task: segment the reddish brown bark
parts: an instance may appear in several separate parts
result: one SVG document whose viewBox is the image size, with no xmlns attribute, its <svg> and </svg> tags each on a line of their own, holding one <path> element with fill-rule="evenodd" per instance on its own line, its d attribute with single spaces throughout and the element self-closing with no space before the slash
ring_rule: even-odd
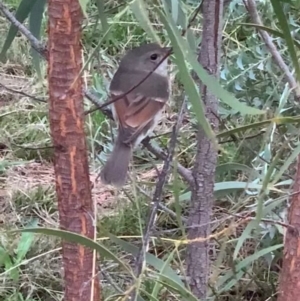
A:
<svg viewBox="0 0 300 301">
<path fill-rule="evenodd" d="M 60 223 L 62 229 L 78 233 L 93 239 L 94 230 L 93 221 L 94 214 L 92 203 L 84 127 L 83 93 L 81 76 L 76 80 L 82 66 L 80 38 L 81 34 L 81 23 L 83 16 L 78 0 L 48 0 L 48 12 L 49 16 L 48 31 L 49 36 L 48 45 L 49 58 L 48 63 L 48 73 L 50 104 L 50 124 L 52 138 L 55 150 L 54 163 Z M 99 277 L 92 278 L 93 256 L 92 250 L 73 243 L 64 242 L 62 251 L 65 274 L 65 296 L 64 300 L 69 301 L 90 300 L 91 289 L 94 282 L 94 301 L 99 300 Z"/>
<path fill-rule="evenodd" d="M 298 158 L 298 164 L 297 171 L 295 179 L 294 188 L 294 192 L 293 196 L 291 200 L 291 205 L 289 209 L 288 222 L 293 228 L 287 229 L 286 233 L 284 246 L 283 265 L 280 277 L 279 294 L 278 301 L 292 301 L 299 300 L 300 290 L 300 193 L 299 195 L 300 187 L 300 155 Z"/>
<path fill-rule="evenodd" d="M 217 162 L 217 151 L 212 142 L 206 135 L 201 127 L 199 127 L 197 141 L 197 152 L 195 165 L 193 171 L 193 175 L 195 184 L 192 190 L 191 205 L 188 219 L 188 223 L 190 227 L 188 231 L 188 238 L 192 239 L 209 236 L 211 232 L 210 227 L 212 207 L 214 200 L 214 196 L 215 170 Z M 223 0 L 204 0 L 202 9 L 203 17 L 203 30 L 201 47 L 198 59 L 202 66 L 211 74 L 217 77 L 219 73 L 219 68 L 222 28 Z M 202 300 L 206 300 L 208 279 L 210 271 L 209 256 L 209 241 L 191 243 L 187 247 L 187 256 L 186 260 L 187 266 L 187 274 L 190 279 L 190 286 L 192 291 L 195 296 Z M 218 130 L 218 119 L 216 116 L 218 109 L 217 99 L 200 81 L 201 94 L 206 107 L 206 115 L 214 130 Z"/>
</svg>

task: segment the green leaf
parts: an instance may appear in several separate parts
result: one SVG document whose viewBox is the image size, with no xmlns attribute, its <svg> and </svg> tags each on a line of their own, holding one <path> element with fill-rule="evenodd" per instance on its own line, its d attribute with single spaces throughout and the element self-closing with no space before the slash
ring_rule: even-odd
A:
<svg viewBox="0 0 300 301">
<path fill-rule="evenodd" d="M 220 99 L 225 103 L 236 110 L 245 115 L 250 114 L 248 115 L 264 114 L 265 112 L 256 108 L 245 105 L 247 104 L 242 103 L 234 97 L 234 95 L 224 89 L 220 84 L 216 78 L 208 74 L 205 70 L 199 63 L 193 52 L 191 50 L 186 42 L 181 38 L 182 43 L 183 47 L 185 47 L 187 51 L 185 53 L 187 59 L 193 68 L 197 75 L 201 80 L 214 95 Z"/>
<path fill-rule="evenodd" d="M 23 260 L 30 249 L 32 245 L 34 238 L 34 233 L 22 233 L 21 236 L 20 240 L 18 244 L 17 253 L 16 251 L 17 255 L 15 262 L 15 264 L 17 264 L 21 262 Z M 29 223 L 26 227 L 31 227 L 29 228 L 36 227 L 38 223 L 38 219 L 33 219 L 33 221 Z"/>
<path fill-rule="evenodd" d="M 155 41 L 159 43 L 160 43 L 160 40 L 155 31 L 149 19 L 148 13 L 147 11 L 145 2 L 142 0 L 134 0 L 134 1 L 130 3 L 130 7 L 136 18 L 139 21 L 140 25 L 151 38 Z"/>
<path fill-rule="evenodd" d="M 232 162 L 229 163 L 221 164 L 216 167 L 216 174 L 220 174 L 225 172 L 234 171 L 241 171 L 254 176 L 257 177 L 259 177 L 259 173 L 255 170 L 254 169 L 249 167 L 246 165 L 238 163 Z"/>
<path fill-rule="evenodd" d="M 105 33 L 108 30 L 109 26 L 108 21 L 107 23 L 107 18 L 105 13 L 104 2 L 103 0 L 96 0 L 96 3 L 98 10 L 99 17 L 102 25 L 102 29 Z"/>
<path fill-rule="evenodd" d="M 300 82 L 300 66 L 299 66 L 297 54 L 294 46 L 294 42 L 291 34 L 287 19 L 282 8 L 281 3 L 277 0 L 271 0 L 272 6 L 273 4 L 274 11 L 278 19 L 281 28 L 284 35 L 284 38 L 286 41 L 290 56 L 293 62 L 293 65 L 295 69 L 298 82 Z"/>
<path fill-rule="evenodd" d="M 102 257 L 106 257 L 113 260 L 121 266 L 128 272 L 132 275 L 133 275 L 131 268 L 126 264 L 123 262 L 108 249 L 106 247 L 99 243 L 97 243 L 90 239 L 82 235 L 75 233 L 63 230 L 52 229 L 48 228 L 29 228 L 31 229 L 26 229 L 10 231 L 10 232 L 14 233 L 15 232 L 28 232 L 37 233 L 54 236 L 59 237 L 70 242 L 78 243 L 79 244 L 87 247 L 97 251 Z"/>
<path fill-rule="evenodd" d="M 252 23 L 240 23 L 238 24 L 244 26 L 249 27 L 253 27 L 258 29 L 261 30 L 265 31 L 277 37 L 279 37 L 283 39 L 285 38 L 284 34 L 281 32 L 272 28 L 265 26 Z M 300 48 L 300 43 L 295 39 L 293 39 L 294 44 L 299 48 Z"/>
<path fill-rule="evenodd" d="M 199 299 L 194 296 L 189 290 L 184 287 L 186 286 L 181 286 L 180 284 L 167 276 L 160 274 L 150 274 L 150 279 L 154 279 L 155 281 L 159 282 L 172 291 L 179 294 L 185 301 L 199 301 Z"/>
<path fill-rule="evenodd" d="M 217 290 L 219 294 L 225 291 L 225 287 L 221 288 L 227 281 L 234 277 L 236 277 L 236 273 L 243 272 L 244 267 L 245 268 L 261 257 L 283 247 L 283 244 L 277 244 L 277 245 L 266 248 L 258 251 L 254 253 L 254 254 L 247 257 L 236 265 L 234 271 L 228 271 L 225 276 L 221 277 L 218 283 L 218 287 L 222 289 Z M 230 290 L 230 287 L 226 286 L 226 290 Z"/>
<path fill-rule="evenodd" d="M 169 267 L 170 263 L 174 256 L 175 251 L 176 253 L 176 248 L 174 248 L 172 252 L 169 254 L 167 259 L 162 266 L 160 270 L 160 274 L 164 274 L 166 269 Z M 160 288 L 161 290 L 161 285 L 157 282 L 156 281 L 154 288 L 153 288 L 151 296 L 155 298 L 157 298 L 159 294 Z"/>
<path fill-rule="evenodd" d="M 90 0 L 79 0 L 79 3 L 81 7 L 83 13 L 86 18 L 88 17 L 86 10 L 87 7 L 87 3 L 88 4 Z"/>
<path fill-rule="evenodd" d="M 29 19 L 29 28 L 32 34 L 39 40 L 40 40 L 41 32 L 41 27 L 43 16 L 43 15 L 45 8 L 46 0 L 38 0 L 32 8 L 30 12 Z M 42 79 L 41 69 L 40 67 L 41 57 L 39 53 L 32 47 L 31 48 L 31 53 L 34 67 L 40 80 Z"/>
<path fill-rule="evenodd" d="M 177 0 L 171 0 L 171 8 L 172 6 L 171 10 L 173 19 L 176 24 L 178 24 L 179 14 L 179 1 Z"/>
<path fill-rule="evenodd" d="M 262 184 L 253 183 L 236 181 L 227 181 L 223 182 L 215 183 L 214 190 L 214 194 L 219 197 L 222 196 L 239 191 L 240 190 L 252 189 L 257 191 L 257 195 L 262 188 Z M 190 190 L 189 192 L 186 192 L 180 196 L 179 200 L 181 201 L 185 201 L 190 200 L 191 194 Z M 271 190 L 272 190 L 274 186 L 271 186 L 267 188 Z"/>
<path fill-rule="evenodd" d="M 157 8 L 157 12 L 161 21 L 164 25 L 172 44 L 175 56 L 176 61 L 179 71 L 180 79 L 184 86 L 186 92 L 192 105 L 195 114 L 198 122 L 202 127 L 207 136 L 212 139 L 213 143 L 217 146 L 215 139 L 215 135 L 204 113 L 204 106 L 199 93 L 188 69 L 186 65 L 182 49 L 180 44 L 178 40 L 179 34 L 177 29 L 171 17 L 169 15 L 168 21 L 164 14 L 159 10 Z"/>
<path fill-rule="evenodd" d="M 6 273 L 9 273 L 10 278 L 15 281 L 17 281 L 19 277 L 19 270 L 15 268 L 14 269 L 14 265 L 9 255 L 8 251 L 3 248 L 0 245 L 0 269 L 3 264 L 5 268 L 5 272 L 0 274 L 4 275 L 2 274 Z"/>
<path fill-rule="evenodd" d="M 28 16 L 31 10 L 35 4 L 37 0 L 22 0 L 16 11 L 15 18 L 21 23 L 25 22 L 24 21 Z M 6 53 L 13 41 L 16 36 L 18 29 L 15 25 L 11 24 L 10 28 L 3 46 L 2 50 L 0 54 L 0 60 L 5 62 L 6 58 Z"/>
<path fill-rule="evenodd" d="M 6 263 L 8 262 L 11 266 L 12 264 L 12 263 L 10 259 L 10 257 L 8 253 L 4 248 L 0 246 L 0 266 L 8 264 Z"/>
<path fill-rule="evenodd" d="M 272 182 L 272 184 L 274 184 L 278 182 L 282 176 L 288 169 L 291 165 L 296 159 L 300 153 L 300 142 L 297 147 L 293 150 L 292 154 L 284 161 L 284 163 L 279 170 L 280 171 L 276 171 L 276 174 Z"/>
<path fill-rule="evenodd" d="M 261 127 L 268 125 L 272 123 L 276 123 L 277 125 L 281 124 L 298 123 L 300 122 L 300 116 L 297 116 L 293 117 L 277 117 L 270 119 L 254 123 L 249 124 L 231 129 L 232 130 L 227 130 L 223 132 L 216 134 L 217 138 L 221 138 L 228 137 L 233 134 L 236 134 L 241 132 L 245 132 L 246 130 L 253 129 Z"/>
<path fill-rule="evenodd" d="M 0 172 L 4 172 L 8 167 L 15 166 L 19 166 L 23 165 L 27 163 L 29 163 L 29 161 L 15 161 L 11 162 L 7 160 L 1 160 L 0 163 Z"/>
<path fill-rule="evenodd" d="M 244 230 L 242 234 L 238 239 L 233 255 L 233 260 L 236 260 L 240 250 L 244 243 L 246 239 L 251 238 L 251 231 L 255 228 L 256 224 L 256 223 L 253 219 L 252 221 L 248 223 L 248 224 Z"/>
<path fill-rule="evenodd" d="M 179 33 L 169 12 L 166 11 L 167 19 L 158 9 L 158 13 L 163 24 L 164 24 L 173 45 L 175 54 L 176 55 L 175 47 L 176 43 L 181 52 L 184 60 L 185 58 L 191 65 L 196 73 L 203 83 L 212 93 L 223 101 L 231 107 L 237 110 L 243 114 L 263 114 L 264 111 L 248 106 L 240 102 L 230 93 L 223 88 L 215 77 L 208 74 L 198 61 L 197 57 L 195 55 L 194 51 L 189 46 L 187 42 Z M 186 93 L 189 90 L 185 87 Z M 185 76 L 184 74 L 181 76 Z"/>
</svg>

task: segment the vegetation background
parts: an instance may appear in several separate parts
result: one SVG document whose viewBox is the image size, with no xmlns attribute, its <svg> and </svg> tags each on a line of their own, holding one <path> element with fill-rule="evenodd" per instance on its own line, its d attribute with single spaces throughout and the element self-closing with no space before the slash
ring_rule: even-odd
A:
<svg viewBox="0 0 300 301">
<path fill-rule="evenodd" d="M 265 115 L 246 115 L 235 107 L 219 102 L 220 128 L 217 138 L 221 146 L 216 170 L 215 201 L 211 225 L 210 258 L 212 263 L 208 293 L 212 300 L 275 300 L 282 259 L 283 240 L 288 202 L 295 172 L 294 162 L 299 154 L 299 107 L 283 73 L 253 26 L 245 24 L 253 22 L 242 0 L 232 0 L 224 10 L 224 19 L 220 81 L 223 87 L 244 104 L 266 111 Z M 23 35 L 18 34 L 6 54 L 6 61 L 0 64 L 0 225 L 4 231 L 38 225 L 50 228 L 58 228 L 58 216 L 53 175 L 51 143 L 47 105 L 24 94 L 33 95 L 41 100 L 47 100 L 46 64 L 31 55 L 31 46 Z M 96 184 L 92 192 L 98 208 L 98 241 L 103 246 L 100 270 L 103 300 L 116 300 L 118 295 L 130 290 L 131 275 L 126 267 L 134 266 L 134 257 L 140 245 L 157 176 L 153 161 L 159 170 L 163 164 L 143 147 L 135 153 L 132 181 L 120 192 Z M 186 222 L 191 192 L 174 168 L 163 193 L 163 203 L 160 207 L 146 260 L 148 265 L 140 290 L 144 300 L 198 300 L 187 288 L 177 284 L 185 281 Z M 16 235 L 0 231 L 0 301 L 62 300 L 63 289 L 62 282 L 63 275 L 60 253 L 60 240 L 51 236 L 24 233 Z M 151 40 L 132 2 L 114 0 L 105 2 L 106 26 L 94 0 L 89 1 L 86 10 L 88 18 L 84 22 L 82 43 L 87 64 L 84 74 L 86 86 L 93 87 L 101 102 L 106 100 L 109 81 L 125 50 Z M 86 117 L 86 129 L 89 152 L 91 180 L 95 178 L 112 147 L 115 126 L 101 111 L 95 111 Z M 259 14 L 265 26 L 269 27 L 277 49 L 287 65 L 296 75 L 299 68 L 291 58 L 290 45 L 285 39 L 274 7 L 270 1 L 258 0 L 257 5 Z M 196 149 L 195 127 L 198 121 L 189 102 L 179 134 L 175 159 L 186 168 L 193 168 Z M 156 131 L 156 137 L 152 142 L 165 150 L 184 95 L 182 86 L 174 75 L 173 98 L 166 111 L 166 116 Z M 293 0 L 280 2 L 294 40 L 299 40 L 299 3 Z M 197 6 L 199 1 L 173 1 L 172 15 L 179 25 L 185 23 Z M 170 38 L 158 16 L 151 9 L 150 19 L 157 35 L 166 43 Z M 201 40 L 201 13 L 190 29 L 195 34 L 187 39 L 196 46 Z M 0 46 L 4 44 L 10 25 L 6 19 L 0 16 Z M 47 15 L 43 15 L 41 26 L 41 40 L 46 41 Z M 20 0 L 6 0 L 6 4 L 13 12 L 19 7 Z M 86 111 L 93 106 L 86 99 L 85 105 Z M 113 253 L 108 257 L 104 248 Z M 11 91 L 21 91 L 23 95 Z M 233 133 L 238 139 L 232 139 Z"/>
</svg>

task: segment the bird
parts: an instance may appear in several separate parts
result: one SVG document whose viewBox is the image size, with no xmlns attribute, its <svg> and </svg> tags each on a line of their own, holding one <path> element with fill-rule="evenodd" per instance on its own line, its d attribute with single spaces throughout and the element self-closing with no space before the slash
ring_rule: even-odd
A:
<svg viewBox="0 0 300 301">
<path fill-rule="evenodd" d="M 156 43 L 145 43 L 128 51 L 121 60 L 118 68 L 113 77 L 109 87 L 110 99 L 120 98 L 113 102 L 111 106 L 113 117 L 118 126 L 118 133 L 111 153 L 100 173 L 101 182 L 105 185 L 111 185 L 120 189 L 126 182 L 128 170 L 133 150 L 140 144 L 142 140 L 150 135 L 161 119 L 164 107 L 170 96 L 170 81 L 168 73 L 168 56 L 171 52 L 171 47 L 163 47 Z M 140 83 L 147 75 L 149 76 L 146 80 Z"/>
</svg>

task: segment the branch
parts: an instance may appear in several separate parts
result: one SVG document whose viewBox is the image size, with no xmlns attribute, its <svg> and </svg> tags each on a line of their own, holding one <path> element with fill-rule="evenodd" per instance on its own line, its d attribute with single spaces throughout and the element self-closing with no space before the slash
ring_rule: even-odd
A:
<svg viewBox="0 0 300 301">
<path fill-rule="evenodd" d="M 13 89 L 8 87 L 1 83 L 0 82 L 0 87 L 1 87 L 8 91 L 12 93 L 21 95 L 29 98 L 33 100 L 45 103 L 48 102 L 44 99 L 42 99 L 31 95 L 24 92 Z"/>
<path fill-rule="evenodd" d="M 167 154 L 163 152 L 163 150 L 159 148 L 153 146 L 150 142 L 150 137 L 146 138 L 142 141 L 143 146 L 147 148 L 148 152 L 149 151 L 160 159 L 164 160 L 167 158 Z M 188 182 L 190 186 L 192 186 L 194 182 L 192 172 L 188 169 L 186 168 L 178 162 L 177 163 L 177 169 L 179 174 Z"/>
<path fill-rule="evenodd" d="M 267 32 L 261 29 L 258 29 L 258 31 L 270 52 L 275 62 L 278 66 L 284 73 L 287 81 L 291 89 L 293 89 L 296 97 L 298 99 L 300 99 L 300 87 L 294 77 L 285 63 L 282 57 L 276 47 L 271 38 Z M 263 24 L 257 10 L 255 0 L 244 0 L 245 7 L 246 7 L 253 22 L 254 23 L 258 25 L 263 26 Z"/>
<path fill-rule="evenodd" d="M 181 109 L 178 115 L 177 121 L 173 128 L 170 141 L 168 150 L 168 154 L 165 159 L 163 167 L 159 175 L 152 201 L 153 206 L 151 208 L 150 215 L 144 232 L 142 246 L 139 253 L 137 257 L 135 273 L 138 280 L 136 281 L 140 281 L 140 277 L 142 273 L 145 261 L 145 255 L 148 249 L 149 242 L 151 234 L 155 220 L 156 214 L 160 204 L 164 185 L 165 185 L 167 177 L 169 173 L 171 164 L 175 150 L 177 138 L 178 133 L 182 123 L 185 105 L 185 98 L 182 104 Z M 138 289 L 134 289 L 131 300 L 136 300 Z"/>
</svg>

